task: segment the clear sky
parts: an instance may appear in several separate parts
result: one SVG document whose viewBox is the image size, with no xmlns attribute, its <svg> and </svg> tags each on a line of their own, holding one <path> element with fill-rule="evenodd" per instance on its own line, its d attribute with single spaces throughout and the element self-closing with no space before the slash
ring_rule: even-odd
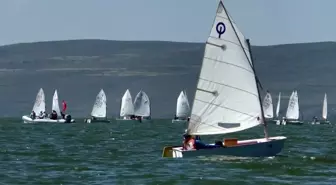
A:
<svg viewBox="0 0 336 185">
<path fill-rule="evenodd" d="M 200 42 L 204 42 L 208 37 L 217 6 L 218 0 L 0 0 L 0 45 L 10 44 L 14 43 L 53 40 L 80 39 L 138 40 L 154 40 Z M 336 24 L 335 20 L 336 14 L 336 0 L 223 0 L 224 4 L 244 35 L 250 38 L 253 45 L 268 45 L 303 42 L 336 41 Z"/>
</svg>

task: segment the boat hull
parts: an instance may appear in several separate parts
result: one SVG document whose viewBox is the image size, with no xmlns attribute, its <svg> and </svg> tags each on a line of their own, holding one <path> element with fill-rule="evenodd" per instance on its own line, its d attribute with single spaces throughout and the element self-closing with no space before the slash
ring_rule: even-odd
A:
<svg viewBox="0 0 336 185">
<path fill-rule="evenodd" d="M 116 118 L 116 121 L 121 122 L 140 122 L 139 120 L 133 119 L 127 119 L 129 118 L 125 119 L 121 118 Z M 142 119 L 141 122 L 147 122 L 151 122 L 151 119 Z"/>
<path fill-rule="evenodd" d="M 22 115 L 22 119 L 24 123 L 68 123 L 70 122 L 66 122 L 66 120 L 64 119 L 59 119 L 55 120 L 48 118 L 41 119 L 37 118 L 33 120 L 34 119 L 32 119 L 28 116 L 24 115 L 23 117 Z M 76 121 L 73 119 L 71 119 L 70 123 L 75 123 L 74 122 Z"/>
<path fill-rule="evenodd" d="M 277 136 L 275 137 L 270 137 L 268 141 L 264 138 L 238 141 L 238 144 L 234 146 L 211 148 L 195 150 L 189 150 L 187 151 L 182 149 L 182 147 L 165 147 L 163 151 L 163 157 L 178 158 L 190 157 L 207 156 L 225 156 L 248 157 L 266 157 L 275 156 L 282 151 L 283 147 L 284 147 L 284 143 L 287 138 L 283 136 Z"/>
<path fill-rule="evenodd" d="M 90 118 L 86 119 L 84 119 L 84 123 L 110 123 L 110 120 L 104 119 L 96 119 L 94 120 Z"/>
<path fill-rule="evenodd" d="M 318 124 L 331 124 L 330 121 L 319 121 L 315 122 L 312 122 L 311 124 L 315 125 L 314 124 L 320 125 Z"/>
<path fill-rule="evenodd" d="M 284 125 L 302 125 L 305 123 L 303 121 L 295 120 L 289 120 L 285 121 L 282 121 L 281 124 Z"/>
<path fill-rule="evenodd" d="M 172 123 L 187 123 L 187 120 L 176 119 L 172 119 Z"/>
</svg>

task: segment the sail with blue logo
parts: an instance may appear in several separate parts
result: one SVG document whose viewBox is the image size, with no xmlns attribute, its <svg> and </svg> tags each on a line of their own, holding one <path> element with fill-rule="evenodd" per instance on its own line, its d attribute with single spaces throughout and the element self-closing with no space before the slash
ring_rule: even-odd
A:
<svg viewBox="0 0 336 185">
<path fill-rule="evenodd" d="M 262 123 L 262 115 L 261 104 L 259 98 L 259 92 L 257 87 L 253 65 L 251 59 L 248 45 L 244 36 L 238 28 L 236 24 L 228 14 L 222 2 L 220 1 L 210 35 L 207 40 L 204 53 L 201 70 L 194 99 L 189 123 L 187 132 L 192 135 L 208 135 L 232 133 L 240 131 L 254 127 Z"/>
</svg>

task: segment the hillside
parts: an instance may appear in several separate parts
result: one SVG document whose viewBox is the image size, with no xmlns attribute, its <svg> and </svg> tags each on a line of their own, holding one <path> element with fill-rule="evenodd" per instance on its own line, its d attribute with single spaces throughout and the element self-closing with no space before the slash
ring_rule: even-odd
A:
<svg viewBox="0 0 336 185">
<path fill-rule="evenodd" d="M 20 116 L 24 113 L 28 113 L 32 108 L 37 91 L 41 86 L 45 90 L 48 108 L 50 107 L 53 90 L 57 88 L 59 92 L 59 97 L 68 101 L 69 109 L 74 116 L 84 116 L 90 113 L 94 99 L 100 88 L 104 88 L 108 96 L 108 110 L 109 116 L 118 115 L 121 97 L 128 87 L 133 97 L 142 89 L 151 97 L 153 117 L 170 117 L 174 115 L 176 99 L 182 88 L 187 90 L 190 102 L 193 96 L 204 47 L 204 43 L 186 43 L 142 41 L 75 40 L 72 41 L 57 41 L 17 44 L 9 45 L 0 47 L 0 70 L 1 78 L 0 101 L 5 105 L 1 109 L 1 116 Z M 252 46 L 257 73 L 264 87 L 270 90 L 273 94 L 273 102 L 277 101 L 276 94 L 280 91 L 287 97 L 295 87 L 299 92 L 301 109 L 308 120 L 314 114 L 320 115 L 322 99 L 325 91 L 328 93 L 329 113 L 336 102 L 334 95 L 336 91 L 334 80 L 334 73 L 336 65 L 333 61 L 336 59 L 336 43 L 330 42 L 318 43 L 296 44 L 271 46 Z M 282 100 L 282 111 L 284 112 L 288 103 L 286 98 Z"/>
</svg>

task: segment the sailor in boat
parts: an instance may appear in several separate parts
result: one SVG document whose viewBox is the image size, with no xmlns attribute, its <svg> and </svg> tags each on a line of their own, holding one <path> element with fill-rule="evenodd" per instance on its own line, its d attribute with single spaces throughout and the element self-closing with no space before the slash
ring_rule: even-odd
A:
<svg viewBox="0 0 336 185">
<path fill-rule="evenodd" d="M 40 111 L 38 118 L 41 119 L 45 118 L 44 117 L 44 115 L 42 111 Z"/>
<path fill-rule="evenodd" d="M 179 118 L 175 115 L 177 114 L 174 115 L 174 120 L 177 120 Z"/>
<path fill-rule="evenodd" d="M 54 109 L 51 114 L 50 119 L 54 120 L 58 120 L 57 119 L 58 116 L 56 111 Z"/>
<path fill-rule="evenodd" d="M 281 123 L 284 125 L 286 123 L 287 119 L 284 117 L 283 116 Z"/>
<path fill-rule="evenodd" d="M 183 146 L 183 150 L 192 150 L 196 149 L 196 141 L 193 137 L 192 139 L 192 136 L 188 134 L 184 134 Z"/>
<path fill-rule="evenodd" d="M 34 120 L 35 118 L 36 120 L 36 114 L 33 110 L 31 114 L 30 113 L 30 118 Z"/>
<path fill-rule="evenodd" d="M 195 150 L 204 149 L 214 148 L 223 147 L 223 142 L 219 141 L 217 141 L 216 140 L 215 145 L 211 145 L 203 143 L 200 138 L 200 136 L 196 136 L 194 137 L 186 133 L 184 134 L 183 149 L 186 150 L 192 150 L 197 149 Z"/>
<path fill-rule="evenodd" d="M 318 120 L 316 116 L 314 116 L 313 119 L 313 123 L 317 123 Z"/>
<path fill-rule="evenodd" d="M 43 118 L 47 118 L 48 116 L 48 115 L 44 110 L 43 117 Z"/>
</svg>

